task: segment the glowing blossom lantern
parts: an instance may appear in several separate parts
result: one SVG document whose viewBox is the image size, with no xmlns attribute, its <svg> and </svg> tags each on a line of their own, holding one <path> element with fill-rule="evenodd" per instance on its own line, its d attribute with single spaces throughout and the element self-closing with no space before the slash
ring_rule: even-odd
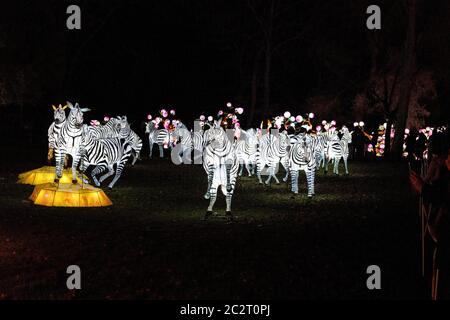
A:
<svg viewBox="0 0 450 320">
<path fill-rule="evenodd" d="M 410 132 L 410 131 L 407 127 L 405 130 L 405 134 L 409 134 Z"/>
<path fill-rule="evenodd" d="M 232 103 L 230 102 L 229 102 L 225 105 L 229 108 L 233 107 L 232 106 Z"/>
<path fill-rule="evenodd" d="M 173 117 L 176 113 L 175 110 L 171 109 L 173 110 L 170 110 L 170 113 Z"/>
<path fill-rule="evenodd" d="M 363 127 L 365 124 L 363 121 L 360 121 L 359 124 L 359 126 Z"/>
<path fill-rule="evenodd" d="M 219 110 L 218 115 L 221 116 L 222 116 L 224 112 L 222 111 L 224 110 Z"/>
<path fill-rule="evenodd" d="M 168 114 L 167 110 L 163 109 L 162 110 L 161 108 L 160 113 L 164 119 L 165 118 L 169 115 Z"/>
<path fill-rule="evenodd" d="M 358 125 L 358 122 L 354 122 L 353 126 L 354 124 L 354 127 L 358 127 L 359 123 Z"/>
<path fill-rule="evenodd" d="M 147 120 L 151 120 L 152 118 L 151 114 L 148 114 L 147 116 Z"/>
<path fill-rule="evenodd" d="M 104 116 L 103 120 L 105 121 L 103 122 L 107 122 L 111 119 L 110 118 L 109 116 Z"/>
<path fill-rule="evenodd" d="M 331 126 L 335 126 L 336 125 L 336 121 L 334 120 L 331 121 Z"/>
<path fill-rule="evenodd" d="M 317 132 L 321 132 L 322 127 L 319 125 L 317 127 L 316 125 L 316 130 Z"/>
<path fill-rule="evenodd" d="M 315 118 L 314 117 L 314 113 L 309 113 L 308 117 L 311 119 Z"/>
<path fill-rule="evenodd" d="M 301 115 L 297 115 L 295 119 L 297 123 L 298 122 L 302 122 L 303 121 L 303 117 Z"/>
<path fill-rule="evenodd" d="M 208 116 L 208 121 L 211 121 L 209 122 L 213 121 L 213 117 L 212 116 Z"/>
<path fill-rule="evenodd" d="M 287 111 L 284 113 L 284 117 L 286 118 L 290 118 L 291 114 L 289 111 Z"/>
<path fill-rule="evenodd" d="M 322 124 L 324 127 L 327 123 L 327 121 L 325 120 L 324 121 L 323 119 Z"/>
<path fill-rule="evenodd" d="M 202 115 L 198 118 L 202 121 L 206 121 L 204 120 L 206 119 L 204 115 Z"/>
<path fill-rule="evenodd" d="M 293 116 L 292 116 L 288 119 L 292 122 L 293 122 L 297 119 Z"/>
<path fill-rule="evenodd" d="M 240 107 L 238 108 L 236 108 L 235 111 L 236 113 L 241 115 L 244 111 L 244 109 Z"/>
</svg>

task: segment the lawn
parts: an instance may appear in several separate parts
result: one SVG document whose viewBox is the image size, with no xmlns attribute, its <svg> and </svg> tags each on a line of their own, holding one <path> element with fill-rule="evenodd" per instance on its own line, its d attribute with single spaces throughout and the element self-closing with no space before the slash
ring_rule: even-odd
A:
<svg viewBox="0 0 450 320">
<path fill-rule="evenodd" d="M 202 197 L 206 189 L 206 176 L 201 165 L 174 166 L 168 159 L 143 159 L 134 167 L 127 167 L 113 191 L 105 190 L 115 205 L 104 208 L 51 208 L 36 206 L 26 200 L 33 190 L 32 186 L 14 184 L 18 174 L 41 166 L 46 162 L 29 160 L 39 158 L 25 153 L 12 165 L 3 156 L 0 174 L 0 298 L 9 299 L 272 299 L 422 298 L 423 294 L 420 277 L 419 231 L 416 201 L 411 195 L 407 179 L 406 165 L 380 162 L 349 162 L 350 176 L 317 175 L 316 180 L 316 197 L 307 200 L 305 176 L 301 174 L 299 195 L 293 197 L 286 184 L 267 186 L 257 185 L 255 178 L 242 177 L 238 180 L 233 205 L 236 221 L 230 225 L 224 217 L 225 199 L 221 194 L 215 205 L 216 216 L 205 222 L 200 220 L 209 202 Z M 66 288 L 66 267 L 72 264 L 79 265 L 82 273 L 82 290 L 70 291 Z M 382 273 L 382 290 L 371 291 L 366 288 L 366 267 L 373 264 L 379 265 Z"/>
</svg>

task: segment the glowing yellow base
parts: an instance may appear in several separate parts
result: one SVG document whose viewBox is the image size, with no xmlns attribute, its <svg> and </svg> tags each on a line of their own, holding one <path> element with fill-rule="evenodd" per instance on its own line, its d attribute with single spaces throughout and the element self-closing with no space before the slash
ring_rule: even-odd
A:
<svg viewBox="0 0 450 320">
<path fill-rule="evenodd" d="M 55 176 L 55 166 L 45 166 L 40 168 L 19 174 L 19 179 L 16 183 L 22 184 L 26 184 L 37 185 L 47 183 L 53 183 Z M 61 179 L 60 178 L 60 183 L 66 183 L 68 184 L 72 182 L 72 170 L 69 168 L 63 170 L 63 175 Z M 77 178 L 78 183 L 82 183 L 79 177 Z M 87 177 L 84 178 L 88 181 Z"/>
<path fill-rule="evenodd" d="M 112 203 L 105 193 L 101 189 L 85 184 L 82 186 L 78 184 L 63 184 L 47 183 L 45 184 L 37 185 L 29 199 L 33 201 L 37 205 L 61 207 L 93 207 L 110 206 Z"/>
</svg>

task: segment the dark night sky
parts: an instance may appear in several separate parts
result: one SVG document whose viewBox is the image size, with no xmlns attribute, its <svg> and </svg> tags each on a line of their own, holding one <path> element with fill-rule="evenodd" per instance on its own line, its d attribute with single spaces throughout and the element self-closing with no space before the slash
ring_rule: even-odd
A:
<svg viewBox="0 0 450 320">
<path fill-rule="evenodd" d="M 258 24 L 245 1 L 230 0 L 152 1 L 21 1 L 4 1 L 0 14 L 0 40 L 7 44 L 0 49 L 0 74 L 4 82 L 20 67 L 24 68 L 30 98 L 28 104 L 38 107 L 71 100 L 93 109 L 90 117 L 100 117 L 104 114 L 127 114 L 135 121 L 140 121 L 149 112 L 154 113 L 161 106 L 174 107 L 182 118 L 190 121 L 204 110 L 216 110 L 229 100 L 248 106 L 250 92 L 249 83 L 255 53 L 261 46 L 258 36 Z M 370 56 L 368 46 L 368 31 L 365 27 L 367 1 L 280 1 L 286 8 L 274 39 L 280 42 L 301 30 L 302 36 L 283 47 L 273 56 L 272 71 L 272 104 L 274 109 L 288 107 L 306 111 L 305 100 L 314 95 L 338 96 L 347 106 L 365 80 L 370 69 Z M 448 106 L 450 86 L 449 81 L 449 3 L 440 1 L 419 1 L 418 30 L 421 38 L 418 51 L 418 67 L 434 69 L 438 82 L 440 105 Z M 401 47 L 404 35 L 404 13 L 400 2 L 380 1 L 383 17 L 381 35 L 391 47 Z M 65 28 L 67 4 L 79 4 L 82 11 L 82 31 L 70 31 Z"/>
</svg>

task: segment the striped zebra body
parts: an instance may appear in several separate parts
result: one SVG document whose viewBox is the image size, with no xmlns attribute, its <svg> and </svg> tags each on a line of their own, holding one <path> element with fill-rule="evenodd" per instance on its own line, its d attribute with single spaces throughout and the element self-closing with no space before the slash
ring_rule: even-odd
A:
<svg viewBox="0 0 450 320">
<path fill-rule="evenodd" d="M 316 168 L 315 148 L 318 140 L 314 137 L 307 134 L 302 134 L 300 140 L 293 145 L 292 146 L 289 153 L 289 166 L 291 177 L 291 189 L 296 195 L 298 192 L 298 181 L 299 171 L 301 170 L 305 171 L 307 181 L 308 193 L 308 197 L 312 197 L 315 193 L 314 188 L 314 184 Z"/>
<path fill-rule="evenodd" d="M 159 149 L 160 158 L 163 158 L 164 156 L 163 146 L 171 146 L 171 142 L 170 135 L 169 131 L 165 129 L 157 129 L 152 121 L 148 121 L 145 132 L 149 134 L 149 157 L 152 158 L 152 153 L 153 145 L 156 144 L 158 145 Z"/>
<path fill-rule="evenodd" d="M 328 160 L 326 164 L 325 169 L 327 172 L 328 163 L 329 159 L 334 161 L 333 172 L 334 174 L 339 175 L 339 164 L 341 157 L 344 161 L 345 173 L 349 174 L 348 170 L 347 161 L 349 154 L 349 150 L 348 145 L 352 140 L 351 134 L 346 127 L 343 127 L 340 132 L 343 134 L 342 139 L 336 138 L 330 141 L 328 152 Z"/>
<path fill-rule="evenodd" d="M 129 144 L 132 150 L 131 155 L 132 161 L 131 165 L 133 166 L 138 159 L 140 159 L 140 154 L 143 145 L 142 140 L 131 128 L 130 124 L 128 123 L 126 115 L 122 117 L 118 117 L 120 121 L 121 128 L 119 134 L 119 138 L 122 139 L 126 140 Z"/>
<path fill-rule="evenodd" d="M 204 131 L 202 130 L 200 131 L 195 131 L 191 133 L 193 147 L 194 153 L 194 163 L 202 163 L 198 161 L 201 160 L 204 148 Z"/>
<path fill-rule="evenodd" d="M 121 127 L 121 123 L 119 118 L 110 118 L 110 120 L 105 124 L 101 126 L 88 126 L 87 129 L 89 131 L 89 135 L 94 139 L 101 139 L 118 138 L 120 134 Z"/>
<path fill-rule="evenodd" d="M 62 171 L 65 157 L 68 153 L 72 158 L 72 181 L 75 185 L 77 182 L 76 170 L 80 160 L 80 158 L 82 139 L 83 112 L 87 111 L 90 109 L 80 108 L 77 103 L 75 107 L 68 103 L 70 110 L 69 116 L 62 126 L 56 140 L 55 147 L 56 168 L 55 181 L 57 184 L 62 176 Z"/>
<path fill-rule="evenodd" d="M 282 132 L 277 135 L 271 134 L 266 134 L 260 138 L 259 145 L 256 157 L 257 167 L 257 173 L 258 179 L 260 184 L 262 184 L 261 173 L 263 169 L 267 166 L 268 168 L 268 177 L 264 184 L 268 185 L 273 177 L 278 185 L 279 181 L 275 173 L 277 168 L 279 164 L 285 157 L 288 151 L 289 143 L 289 138 L 285 132 Z"/>
<path fill-rule="evenodd" d="M 236 143 L 236 154 L 238 162 L 240 167 L 239 176 L 242 176 L 244 166 L 245 166 L 249 177 L 253 175 L 256 168 L 256 160 L 258 141 L 256 135 L 256 131 L 253 129 L 246 130 L 248 131 L 241 130 L 241 134 L 240 138 Z"/>
<path fill-rule="evenodd" d="M 129 140 L 118 138 L 105 138 L 97 139 L 92 136 L 90 130 L 85 125 L 83 132 L 83 152 L 81 166 L 82 171 L 85 171 L 89 165 L 95 166 L 91 173 L 91 176 L 96 186 L 100 186 L 101 182 L 115 173 L 115 176 L 108 186 L 111 190 L 120 177 L 122 173 L 124 166 L 131 156 L 132 152 L 132 148 Z M 99 178 L 98 180 L 96 176 L 106 170 L 108 168 L 108 172 Z M 116 165 L 116 169 L 114 172 L 114 165 Z"/>
<path fill-rule="evenodd" d="M 207 191 L 204 197 L 211 200 L 210 201 L 205 218 L 212 214 L 213 207 L 217 197 L 217 191 L 220 185 L 223 194 L 226 196 L 226 212 L 228 216 L 232 217 L 231 212 L 231 202 L 235 187 L 239 165 L 236 156 L 234 143 L 230 141 L 226 134 L 225 130 L 220 127 L 219 123 L 215 123 L 213 128 L 206 130 L 204 135 L 205 141 L 205 147 L 203 151 L 203 166 L 208 178 L 208 184 Z"/>
<path fill-rule="evenodd" d="M 53 106 L 54 110 L 54 120 L 48 129 L 48 154 L 47 159 L 49 163 L 53 157 L 57 139 L 62 126 L 66 120 L 66 115 L 64 109 L 61 105 L 57 108 Z"/>
<path fill-rule="evenodd" d="M 178 155 L 180 159 L 180 163 L 183 162 L 189 164 L 191 163 L 191 154 L 193 147 L 193 138 L 191 133 L 188 129 L 183 123 L 179 122 L 176 127 L 171 136 L 173 143 L 179 143 Z"/>
</svg>

